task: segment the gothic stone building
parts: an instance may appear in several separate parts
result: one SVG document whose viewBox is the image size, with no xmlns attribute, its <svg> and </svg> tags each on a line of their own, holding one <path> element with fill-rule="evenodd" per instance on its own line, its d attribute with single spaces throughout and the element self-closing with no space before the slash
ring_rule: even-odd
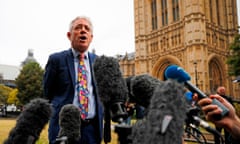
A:
<svg viewBox="0 0 240 144">
<path fill-rule="evenodd" d="M 191 76 L 191 82 L 199 87 L 203 92 L 215 92 L 216 88 L 221 85 L 225 86 L 228 90 L 227 93 L 231 95 L 236 99 L 240 99 L 240 89 L 238 84 L 232 82 L 233 78 L 228 75 L 228 67 L 226 63 L 226 60 L 229 55 L 229 46 L 238 32 L 238 25 L 236 0 L 154 0 L 134 0 L 135 33 L 135 54 L 134 58 L 130 58 L 126 55 L 120 60 L 120 64 L 125 76 L 136 75 L 148 73 L 161 80 L 164 80 L 164 70 L 171 64 L 176 64 L 184 68 Z"/>
</svg>

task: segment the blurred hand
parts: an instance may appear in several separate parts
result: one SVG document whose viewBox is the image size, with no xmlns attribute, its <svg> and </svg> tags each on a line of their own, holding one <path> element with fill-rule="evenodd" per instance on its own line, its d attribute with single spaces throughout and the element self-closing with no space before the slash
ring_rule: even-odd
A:
<svg viewBox="0 0 240 144">
<path fill-rule="evenodd" d="M 229 126 L 235 118 L 236 120 L 236 113 L 234 108 L 227 100 L 216 94 L 214 95 L 210 95 L 209 98 L 204 98 L 199 100 L 198 103 L 205 115 L 206 119 L 212 122 L 218 126 L 220 127 L 224 127 Z M 230 110 L 229 111 L 228 115 L 227 115 L 221 119 L 220 120 L 216 120 L 216 115 L 220 115 L 222 111 L 222 109 L 216 105 L 214 104 L 212 104 L 212 99 L 214 99 L 214 98 L 218 100 L 220 102 L 226 107 Z"/>
</svg>

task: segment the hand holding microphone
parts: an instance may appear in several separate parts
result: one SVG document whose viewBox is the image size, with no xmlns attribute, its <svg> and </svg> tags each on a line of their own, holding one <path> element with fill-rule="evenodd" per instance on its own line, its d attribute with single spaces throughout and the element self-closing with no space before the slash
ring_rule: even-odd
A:
<svg viewBox="0 0 240 144">
<path fill-rule="evenodd" d="M 200 107 L 201 107 L 203 112 L 205 113 L 206 117 L 207 120 L 211 121 L 220 127 L 225 127 L 223 122 L 225 119 L 235 119 L 235 117 L 236 113 L 234 108 L 227 100 L 216 94 L 217 95 L 210 95 L 210 97 L 208 98 L 204 98 L 199 100 L 198 103 Z M 217 99 L 220 102 L 226 107 L 228 108 L 229 112 L 229 114 L 225 117 L 224 117 L 220 120 L 215 120 L 214 116 L 217 114 L 219 114 L 223 111 L 219 107 L 211 103 L 213 99 Z M 226 120 L 228 121 L 230 120 Z"/>
<path fill-rule="evenodd" d="M 207 95 L 205 94 L 194 85 L 190 82 L 191 77 L 189 75 L 184 69 L 176 65 L 170 65 L 165 71 L 165 77 L 168 79 L 172 79 L 176 80 L 181 83 L 184 83 L 185 87 L 187 87 L 191 92 L 196 93 L 197 93 L 199 99 L 206 98 L 207 98 Z M 214 104 L 221 108 L 221 110 L 222 110 L 220 115 L 215 115 L 215 119 L 219 120 L 220 119 L 228 114 L 229 112 L 228 108 L 227 108 L 221 103 L 216 99 L 212 99 L 212 104 Z"/>
<path fill-rule="evenodd" d="M 239 141 L 240 139 L 240 119 L 237 115 L 234 108 L 227 100 L 220 96 L 216 94 L 217 95 L 210 95 L 210 97 L 208 98 L 204 98 L 199 100 L 198 103 L 201 107 L 206 116 L 206 119 L 214 123 L 216 126 L 225 128 L 234 138 L 234 141 Z M 228 115 L 224 117 L 220 120 L 215 120 L 215 118 L 214 118 L 216 114 L 220 114 L 222 111 L 219 107 L 213 104 L 211 104 L 213 99 L 216 99 L 224 105 L 229 111 Z"/>
</svg>

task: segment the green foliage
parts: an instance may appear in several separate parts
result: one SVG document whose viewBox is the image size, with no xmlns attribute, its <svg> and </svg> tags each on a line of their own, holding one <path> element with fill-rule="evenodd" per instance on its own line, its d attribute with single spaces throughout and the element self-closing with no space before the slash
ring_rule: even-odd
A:
<svg viewBox="0 0 240 144">
<path fill-rule="evenodd" d="M 22 105 L 30 102 L 30 100 L 39 97 L 43 97 L 43 88 L 42 84 L 43 76 L 43 70 L 37 62 L 29 62 L 23 67 L 19 75 L 16 79 L 16 83 L 18 90 L 17 97 Z"/>
<path fill-rule="evenodd" d="M 0 104 L 6 104 L 7 102 L 8 97 L 10 92 L 12 91 L 12 88 L 2 85 L 0 85 Z"/>
<path fill-rule="evenodd" d="M 227 63 L 229 67 L 229 75 L 232 76 L 236 76 L 240 75 L 240 34 L 239 34 L 237 35 L 236 35 L 233 42 L 230 46 L 230 55 L 227 60 Z"/>
</svg>

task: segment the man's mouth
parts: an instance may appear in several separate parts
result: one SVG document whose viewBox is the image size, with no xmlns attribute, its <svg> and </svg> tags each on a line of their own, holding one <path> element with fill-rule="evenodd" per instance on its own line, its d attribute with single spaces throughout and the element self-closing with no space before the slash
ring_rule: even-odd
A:
<svg viewBox="0 0 240 144">
<path fill-rule="evenodd" d="M 80 36 L 80 40 L 83 41 L 87 40 L 87 37 L 85 36 Z"/>
</svg>

